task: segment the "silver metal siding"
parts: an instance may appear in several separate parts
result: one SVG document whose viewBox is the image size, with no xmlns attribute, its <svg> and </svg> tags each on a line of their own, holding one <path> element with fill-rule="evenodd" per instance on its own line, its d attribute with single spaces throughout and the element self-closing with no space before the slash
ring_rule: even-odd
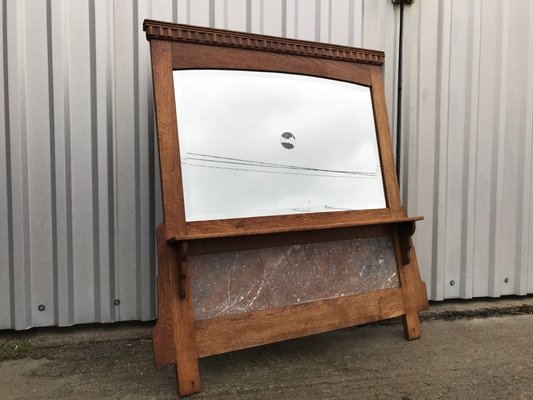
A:
<svg viewBox="0 0 533 400">
<path fill-rule="evenodd" d="M 147 320 L 155 318 L 155 256 L 154 227 L 162 218 L 154 119 L 148 43 L 142 30 L 142 21 L 147 18 L 337 43 L 385 50 L 392 61 L 396 50 L 396 10 L 386 1 L 223 0 L 167 1 L 139 0 L 135 1 L 3 0 L 0 9 L 2 25 L 0 42 L 2 50 L 0 77 L 4 89 L 0 95 L 2 136 L 0 144 L 0 328 L 24 329 L 31 327 L 125 320 Z M 394 62 L 388 62 L 386 69 L 387 98 L 392 102 L 394 98 Z M 45 311 L 38 311 L 38 305 L 45 305 Z"/>
<path fill-rule="evenodd" d="M 511 1 L 418 1 L 406 9 L 405 61 L 403 129 L 407 145 L 404 149 L 403 196 L 411 214 L 423 214 L 427 219 L 417 226 L 416 242 L 423 277 L 429 285 L 430 299 L 465 298 L 514 294 L 523 295 L 533 292 L 532 233 L 531 213 L 533 112 L 533 26 L 533 4 L 527 0 Z"/>
<path fill-rule="evenodd" d="M 142 20 L 149 18 L 379 49 L 386 52 L 385 87 L 393 129 L 395 116 L 398 9 L 388 0 L 138 0 L 134 1 L 1 0 L 0 127 L 0 329 L 126 320 L 147 320 L 155 318 L 155 257 L 154 226 L 162 219 L 148 43 L 142 31 Z M 411 214 L 425 215 L 415 237 L 421 270 L 432 299 L 533 293 L 531 188 L 532 184 L 533 78 L 528 76 L 533 67 L 533 5 L 526 0 L 500 2 L 475 0 L 469 1 L 418 1 L 406 7 L 405 26 L 402 194 Z M 42 313 L 36 309 L 41 303 L 47 308 Z"/>
</svg>

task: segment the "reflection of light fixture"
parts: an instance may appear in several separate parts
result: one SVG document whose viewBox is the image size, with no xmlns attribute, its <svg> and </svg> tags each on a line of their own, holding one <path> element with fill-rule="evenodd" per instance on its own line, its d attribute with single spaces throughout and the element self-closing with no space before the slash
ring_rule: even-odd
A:
<svg viewBox="0 0 533 400">
<path fill-rule="evenodd" d="M 286 149 L 293 149 L 295 146 L 296 137 L 290 132 L 283 132 L 280 138 L 281 145 Z"/>
</svg>

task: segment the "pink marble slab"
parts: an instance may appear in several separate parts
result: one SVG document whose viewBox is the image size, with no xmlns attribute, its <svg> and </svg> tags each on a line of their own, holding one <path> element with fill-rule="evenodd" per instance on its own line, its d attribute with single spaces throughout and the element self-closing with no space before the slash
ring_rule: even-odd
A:
<svg viewBox="0 0 533 400">
<path fill-rule="evenodd" d="M 204 320 L 226 315 L 289 305 L 394 287 L 399 286 L 393 240 L 389 237 L 375 237 L 258 249 L 194 256 L 189 258 L 195 320 Z"/>
</svg>

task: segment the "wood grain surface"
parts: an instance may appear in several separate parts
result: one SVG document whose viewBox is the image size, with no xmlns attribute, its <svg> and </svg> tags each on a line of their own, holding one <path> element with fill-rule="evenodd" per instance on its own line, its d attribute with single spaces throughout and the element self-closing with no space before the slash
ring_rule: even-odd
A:
<svg viewBox="0 0 533 400">
<path fill-rule="evenodd" d="M 265 310 L 195 322 L 198 354 L 201 358 L 211 355 L 314 334 L 395 317 L 404 314 L 402 290 L 398 288 L 377 291 L 364 294 L 359 294 Z"/>
<path fill-rule="evenodd" d="M 184 298 L 180 298 L 178 280 L 178 264 L 182 258 L 180 253 L 180 247 L 168 243 L 164 237 L 165 230 L 162 224 L 157 229 L 158 262 L 159 266 L 158 287 L 158 321 L 153 331 L 154 358 L 157 366 L 175 363 L 177 376 L 179 395 L 185 395 L 200 392 L 200 379 L 192 303 L 189 275 L 186 279 L 186 293 L 190 294 Z"/>
<path fill-rule="evenodd" d="M 185 215 L 183 193 L 181 187 L 182 183 L 177 124 L 172 70 L 171 43 L 167 41 L 153 40 L 150 44 L 151 52 L 154 95 L 159 155 L 164 221 L 165 237 L 168 241 L 174 237 L 186 235 Z"/>
</svg>

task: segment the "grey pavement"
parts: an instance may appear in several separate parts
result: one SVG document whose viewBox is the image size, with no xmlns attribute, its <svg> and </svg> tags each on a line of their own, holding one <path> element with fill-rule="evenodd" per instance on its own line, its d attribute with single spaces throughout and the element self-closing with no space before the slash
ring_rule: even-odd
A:
<svg viewBox="0 0 533 400">
<path fill-rule="evenodd" d="M 207 358 L 200 361 L 202 393 L 188 397 L 193 400 L 210 399 L 533 399 L 533 296 L 475 301 L 449 301 L 433 304 L 429 311 L 422 313 L 422 339 L 410 342 L 404 341 L 400 320 L 357 327 Z M 150 335 L 152 323 L 123 323 L 119 324 L 79 326 L 70 328 L 34 329 L 26 332 L 0 331 L 0 399 L 177 399 L 174 367 L 169 366 L 157 370 L 153 365 Z"/>
</svg>

